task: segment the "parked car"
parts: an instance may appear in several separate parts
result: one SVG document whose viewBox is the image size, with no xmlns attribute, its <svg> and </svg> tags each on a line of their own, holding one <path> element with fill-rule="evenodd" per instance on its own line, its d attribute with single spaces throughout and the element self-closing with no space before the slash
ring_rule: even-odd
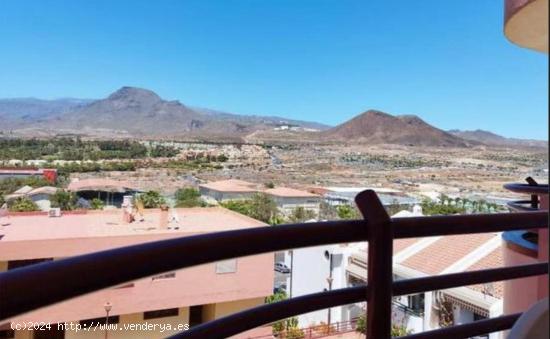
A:
<svg viewBox="0 0 550 339">
<path fill-rule="evenodd" d="M 285 264 L 282 262 L 276 262 L 274 266 L 274 270 L 281 273 L 290 273 L 291 271 L 289 267 Z"/>
</svg>

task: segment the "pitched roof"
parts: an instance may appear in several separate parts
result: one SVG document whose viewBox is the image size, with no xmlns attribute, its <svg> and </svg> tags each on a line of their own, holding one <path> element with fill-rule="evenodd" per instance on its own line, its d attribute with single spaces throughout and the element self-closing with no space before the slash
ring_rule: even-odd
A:
<svg viewBox="0 0 550 339">
<path fill-rule="evenodd" d="M 504 264 L 502 248 L 499 246 L 487 255 L 482 257 L 482 258 L 466 269 L 466 271 L 470 271 L 487 269 L 494 268 L 499 268 L 504 266 Z M 504 285 L 502 281 L 494 282 L 490 284 L 485 284 L 485 286 L 481 284 L 470 286 L 468 287 L 480 292 L 488 294 L 497 298 L 502 298 Z M 487 288 L 491 288 L 488 290 Z"/>
<path fill-rule="evenodd" d="M 419 251 L 400 264 L 406 267 L 430 275 L 435 275 L 439 274 L 447 268 L 471 252 L 496 236 L 495 233 L 455 235 L 442 237 L 433 243 Z"/>
</svg>

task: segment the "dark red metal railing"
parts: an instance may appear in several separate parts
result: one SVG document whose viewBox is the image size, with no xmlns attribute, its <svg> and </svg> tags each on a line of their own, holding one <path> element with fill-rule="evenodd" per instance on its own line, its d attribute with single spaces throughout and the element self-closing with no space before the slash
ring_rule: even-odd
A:
<svg viewBox="0 0 550 339">
<path fill-rule="evenodd" d="M 392 296 L 403 295 L 475 284 L 547 274 L 548 268 L 546 263 L 491 269 L 396 281 L 392 281 L 392 245 L 394 239 L 416 237 L 493 232 L 547 227 L 548 211 L 490 214 L 422 217 L 395 219 L 389 218 L 374 191 L 367 190 L 359 194 L 355 200 L 365 220 L 310 223 L 229 231 L 160 241 L 99 252 L 31 266 L 0 273 L 0 322 L 16 315 L 94 291 L 165 272 L 225 259 L 302 247 L 348 242 L 369 241 L 367 286 L 360 286 L 307 295 L 247 310 L 200 325 L 174 336 L 176 338 L 223 338 L 285 318 L 320 309 L 367 300 L 367 338 L 385 339 L 390 337 Z M 443 337 L 464 338 L 509 329 L 520 314 L 514 314 L 409 336 L 416 338 L 438 338 Z"/>
</svg>

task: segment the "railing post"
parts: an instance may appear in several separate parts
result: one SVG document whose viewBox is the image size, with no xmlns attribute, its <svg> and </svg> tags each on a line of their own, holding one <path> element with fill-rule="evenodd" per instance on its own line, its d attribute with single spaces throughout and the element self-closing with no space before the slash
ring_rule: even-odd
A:
<svg viewBox="0 0 550 339">
<path fill-rule="evenodd" d="M 368 225 L 368 243 L 367 298 L 367 317 L 366 315 L 367 328 L 366 339 L 387 339 L 391 338 L 391 314 L 392 292 L 393 273 L 392 269 L 393 241 L 393 232 L 391 220 L 375 192 L 371 190 L 367 190 L 358 194 L 355 199 L 357 205 Z"/>
</svg>

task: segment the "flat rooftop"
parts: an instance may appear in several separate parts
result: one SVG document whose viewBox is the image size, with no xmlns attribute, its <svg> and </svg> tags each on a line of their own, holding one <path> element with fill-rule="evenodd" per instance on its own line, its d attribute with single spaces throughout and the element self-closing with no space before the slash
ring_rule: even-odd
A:
<svg viewBox="0 0 550 339">
<path fill-rule="evenodd" d="M 241 180 L 235 179 L 230 179 L 226 180 L 217 181 L 199 185 L 201 187 L 203 187 L 217 191 L 224 192 L 249 192 L 253 193 L 258 191 L 257 185 L 252 183 Z"/>
<path fill-rule="evenodd" d="M 59 217 L 50 217 L 44 214 L 24 215 L 13 215 L 0 217 L 0 232 L 3 236 L 0 240 L 0 249 L 5 242 L 18 241 L 103 237 L 130 236 L 135 235 L 178 234 L 178 235 L 214 232 L 251 227 L 257 227 L 266 225 L 261 222 L 237 213 L 220 207 L 208 207 L 206 208 L 176 208 L 168 211 L 169 221 L 174 214 L 179 222 L 170 222 L 167 229 L 160 229 L 160 209 L 146 209 L 144 213 L 144 221 L 137 221 L 130 223 L 124 222 L 122 209 L 103 211 L 87 211 L 83 213 L 67 213 Z"/>
<path fill-rule="evenodd" d="M 283 187 L 275 187 L 277 188 L 267 189 L 263 192 L 265 193 L 273 196 L 284 197 L 313 197 L 317 198 L 321 196 L 319 196 L 306 191 L 299 190 L 291 188 Z"/>
</svg>

